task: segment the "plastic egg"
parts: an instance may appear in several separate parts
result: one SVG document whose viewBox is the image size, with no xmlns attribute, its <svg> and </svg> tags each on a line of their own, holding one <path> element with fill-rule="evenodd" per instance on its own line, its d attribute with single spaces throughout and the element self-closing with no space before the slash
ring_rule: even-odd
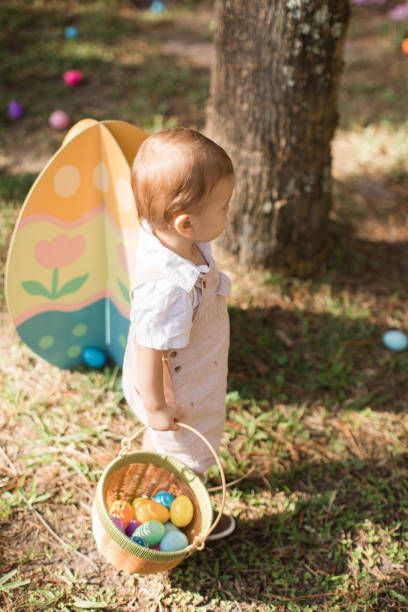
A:
<svg viewBox="0 0 408 612">
<path fill-rule="evenodd" d="M 110 507 L 109 510 L 111 517 L 115 516 L 120 519 L 124 526 L 126 528 L 130 522 L 134 517 L 132 506 L 128 502 L 124 500 L 115 500 Z"/>
<path fill-rule="evenodd" d="M 97 369 L 101 368 L 105 365 L 106 361 L 106 356 L 104 352 L 97 348 L 92 347 L 88 347 L 83 350 L 82 354 L 82 358 L 86 365 L 92 368 Z"/>
<path fill-rule="evenodd" d="M 166 9 L 162 0 L 153 0 L 153 1 L 150 7 L 150 11 L 154 14 L 160 14 Z"/>
<path fill-rule="evenodd" d="M 131 520 L 127 526 L 125 530 L 126 535 L 129 537 L 131 537 L 133 533 L 140 525 L 140 523 L 136 520 Z"/>
<path fill-rule="evenodd" d="M 389 349 L 393 351 L 400 351 L 405 350 L 408 346 L 408 338 L 402 331 L 398 330 L 388 330 L 383 336 L 383 342 L 385 346 Z"/>
<path fill-rule="evenodd" d="M 145 497 L 137 497 L 139 498 L 135 498 L 132 502 L 132 505 L 135 517 L 136 515 L 136 513 L 137 509 L 141 503 L 145 503 L 151 500 Z"/>
<path fill-rule="evenodd" d="M 120 531 L 124 533 L 125 532 L 125 528 L 122 521 L 121 520 L 118 516 L 112 516 L 111 518 Z"/>
<path fill-rule="evenodd" d="M 9 102 L 8 107 L 8 114 L 9 118 L 13 120 L 17 120 L 21 118 L 24 114 L 24 110 L 20 103 L 15 100 L 13 100 Z"/>
<path fill-rule="evenodd" d="M 131 538 L 131 540 L 141 546 L 145 547 L 147 546 L 145 541 L 140 537 L 135 535 L 132 535 Z"/>
<path fill-rule="evenodd" d="M 165 523 L 164 522 L 164 527 L 167 533 L 171 531 L 179 531 L 178 527 L 177 527 L 170 522 L 170 521 Z"/>
<path fill-rule="evenodd" d="M 191 501 L 186 495 L 181 495 L 176 497 L 170 508 L 170 516 L 172 523 L 178 527 L 183 527 L 188 525 L 191 521 L 193 517 L 194 511 L 193 505 Z"/>
<path fill-rule="evenodd" d="M 77 28 L 74 26 L 67 26 L 65 29 L 64 34 L 66 39 L 71 40 L 69 39 L 74 39 L 78 37 L 78 32 L 79 34 L 78 28 Z"/>
<path fill-rule="evenodd" d="M 183 532 L 179 531 L 170 531 L 164 536 L 160 543 L 160 550 L 163 552 L 171 552 L 181 550 L 188 546 L 188 541 L 187 537 Z"/>
<path fill-rule="evenodd" d="M 67 128 L 70 122 L 69 116 L 64 111 L 60 110 L 55 110 L 57 111 L 52 112 L 50 116 L 48 121 L 50 126 L 54 129 L 61 130 Z"/>
<path fill-rule="evenodd" d="M 155 520 L 151 520 L 139 526 L 134 533 L 132 538 L 136 537 L 134 536 L 142 538 L 147 545 L 154 545 L 160 543 L 162 539 L 165 534 L 165 529 L 162 523 Z"/>
<path fill-rule="evenodd" d="M 78 70 L 69 70 L 64 73 L 63 78 L 64 81 L 67 85 L 71 86 L 75 86 L 82 82 L 84 77 L 83 76 L 82 72 Z"/>
<path fill-rule="evenodd" d="M 160 491 L 154 495 L 153 500 L 161 504 L 167 508 L 170 509 L 171 505 L 174 501 L 175 497 L 167 491 Z"/>
<path fill-rule="evenodd" d="M 170 519 L 170 513 L 168 509 L 164 506 L 152 500 L 148 500 L 147 503 L 143 503 L 138 505 L 136 509 L 135 515 L 137 520 L 141 523 L 154 520 L 164 523 Z"/>
</svg>

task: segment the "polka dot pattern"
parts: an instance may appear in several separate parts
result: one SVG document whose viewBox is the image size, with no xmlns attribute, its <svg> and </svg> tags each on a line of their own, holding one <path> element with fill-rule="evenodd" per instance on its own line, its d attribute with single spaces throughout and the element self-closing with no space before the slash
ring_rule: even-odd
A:
<svg viewBox="0 0 408 612">
<path fill-rule="evenodd" d="M 101 190 L 105 193 L 109 190 L 109 174 L 105 164 L 101 161 L 94 169 L 92 178 L 93 182 L 97 189 Z"/>
<path fill-rule="evenodd" d="M 129 212 L 135 206 L 135 202 L 132 189 L 129 181 L 128 181 L 123 178 L 119 178 L 116 182 L 116 193 L 119 204 L 124 211 Z"/>
<path fill-rule="evenodd" d="M 56 173 L 53 180 L 54 189 L 57 195 L 63 198 L 68 198 L 73 196 L 79 188 L 81 180 L 80 173 L 77 167 L 72 165 L 64 165 Z"/>
<path fill-rule="evenodd" d="M 41 337 L 38 344 L 41 349 L 45 350 L 50 348 L 54 345 L 55 341 L 54 337 L 50 335 L 46 335 Z"/>
</svg>

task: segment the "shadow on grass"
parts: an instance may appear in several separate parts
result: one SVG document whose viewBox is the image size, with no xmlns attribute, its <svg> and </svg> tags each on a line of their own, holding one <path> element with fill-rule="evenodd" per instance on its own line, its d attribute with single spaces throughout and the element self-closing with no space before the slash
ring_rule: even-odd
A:
<svg viewBox="0 0 408 612">
<path fill-rule="evenodd" d="M 326 313 L 315 313 L 302 310 L 289 311 L 277 306 L 269 309 L 259 308 L 240 309 L 234 308 L 230 309 L 231 329 L 231 342 L 228 385 L 230 391 L 238 391 L 242 399 L 254 398 L 258 401 L 299 403 L 306 406 L 319 401 L 329 409 L 344 405 L 357 409 L 369 406 L 375 409 L 399 412 L 405 410 L 406 399 L 408 392 L 408 365 L 405 353 L 392 353 L 382 346 L 382 335 L 385 330 L 371 324 L 363 312 L 352 312 L 349 318 Z M 290 347 L 279 335 L 282 331 L 290 342 Z"/>
<path fill-rule="evenodd" d="M 260 520 L 237 520 L 237 531 L 227 539 L 207 545 L 203 552 L 197 554 L 169 575 L 172 586 L 201 595 L 205 602 L 215 597 L 255 604 L 279 603 L 280 596 L 308 604 L 322 604 L 337 588 L 343 604 L 348 600 L 358 602 L 360 582 L 368 578 L 372 585 L 371 597 L 364 596 L 364 604 L 374 603 L 384 610 L 393 601 L 389 586 L 394 583 L 398 591 L 404 577 L 399 571 L 403 547 L 402 522 L 406 516 L 407 502 L 403 483 L 407 475 L 407 456 L 397 456 L 386 462 L 352 460 L 347 462 L 295 465 L 288 473 L 268 475 L 273 496 L 284 490 L 286 498 L 292 493 L 302 494 L 302 499 L 288 504 L 289 508 L 273 508 Z M 253 498 L 265 488 L 264 484 L 255 481 L 244 481 L 239 485 L 242 492 L 253 494 Z M 401 536 L 400 551 L 394 543 Z"/>
</svg>

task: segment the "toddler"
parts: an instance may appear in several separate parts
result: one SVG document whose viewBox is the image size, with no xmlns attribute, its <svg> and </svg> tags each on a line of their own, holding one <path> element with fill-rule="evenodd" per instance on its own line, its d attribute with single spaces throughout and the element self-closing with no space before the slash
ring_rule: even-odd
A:
<svg viewBox="0 0 408 612">
<path fill-rule="evenodd" d="M 234 187 L 234 173 L 231 159 L 220 146 L 200 133 L 186 128 L 177 128 L 162 131 L 148 137 L 141 146 L 134 160 L 132 171 L 132 185 L 141 226 L 136 256 L 136 277 L 132 279 L 130 325 L 124 361 L 122 382 L 126 400 L 140 421 L 149 427 L 143 439 L 143 449 L 174 456 L 202 476 L 215 461 L 207 448 L 194 434 L 177 426 L 178 420 L 190 425 L 202 433 L 218 452 L 225 421 L 225 398 L 228 366 L 229 322 L 226 299 L 230 292 L 230 279 L 218 271 L 212 258 L 210 243 L 222 233 L 226 225 L 229 203 Z M 224 515 L 209 539 L 224 537 L 234 530 L 234 519 Z"/>
</svg>

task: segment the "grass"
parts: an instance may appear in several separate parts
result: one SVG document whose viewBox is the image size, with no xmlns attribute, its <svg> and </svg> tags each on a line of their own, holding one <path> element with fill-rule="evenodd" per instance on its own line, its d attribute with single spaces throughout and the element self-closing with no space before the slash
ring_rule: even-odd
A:
<svg viewBox="0 0 408 612">
<path fill-rule="evenodd" d="M 104 467 L 120 450 L 120 440 L 137 426 L 121 395 L 120 370 L 109 365 L 101 371 L 60 371 L 37 358 L 19 340 L 6 312 L 3 287 L 1 294 L 0 378 L 1 384 L 0 443 L 17 472 L 0 452 L 0 607 L 7 611 L 104 609 L 109 610 L 198 610 L 332 611 L 405 610 L 408 604 L 406 543 L 408 535 L 406 406 L 408 371 L 406 355 L 387 352 L 380 341 L 384 331 L 392 327 L 407 329 L 406 249 L 408 221 L 406 210 L 406 121 L 402 95 L 407 69 L 397 50 L 402 27 L 388 24 L 381 8 L 355 10 L 346 52 L 346 66 L 340 100 L 341 124 L 333 146 L 335 204 L 331 215 L 329 257 L 312 279 L 284 277 L 277 273 L 242 270 L 220 258 L 232 277 L 230 369 L 227 400 L 228 418 L 220 455 L 229 481 L 253 469 L 252 473 L 227 492 L 227 510 L 237 518 L 237 532 L 226 541 L 212 544 L 167 575 L 142 577 L 121 574 L 103 562 L 95 550 L 89 519 L 95 487 Z M 2 116 L 3 141 L 0 156 L 0 266 L 3 271 L 10 236 L 22 201 L 42 165 L 61 143 L 62 135 L 48 129 L 46 119 L 57 103 L 65 108 L 75 121 L 84 116 L 123 118 L 150 129 L 182 124 L 202 128 L 209 81 L 208 67 L 198 66 L 190 52 L 194 42 L 209 43 L 212 33 L 211 11 L 206 3 L 173 3 L 159 19 L 129 3 L 99 2 L 65 4 L 55 0 L 44 2 L 7 1 L 0 7 L 1 77 L 12 97 L 26 101 L 27 115 L 15 125 Z M 75 90 L 67 90 L 59 77 L 73 63 L 87 74 L 87 83 Z M 25 498 L 67 543 L 89 558 L 87 562 L 55 541 L 28 506 Z M 185 44 L 185 55 L 172 56 L 162 51 L 167 38 Z M 62 31 L 67 23 L 80 26 L 81 36 L 76 43 L 63 40 Z M 209 473 L 212 486 L 219 483 L 215 468 Z"/>
</svg>

